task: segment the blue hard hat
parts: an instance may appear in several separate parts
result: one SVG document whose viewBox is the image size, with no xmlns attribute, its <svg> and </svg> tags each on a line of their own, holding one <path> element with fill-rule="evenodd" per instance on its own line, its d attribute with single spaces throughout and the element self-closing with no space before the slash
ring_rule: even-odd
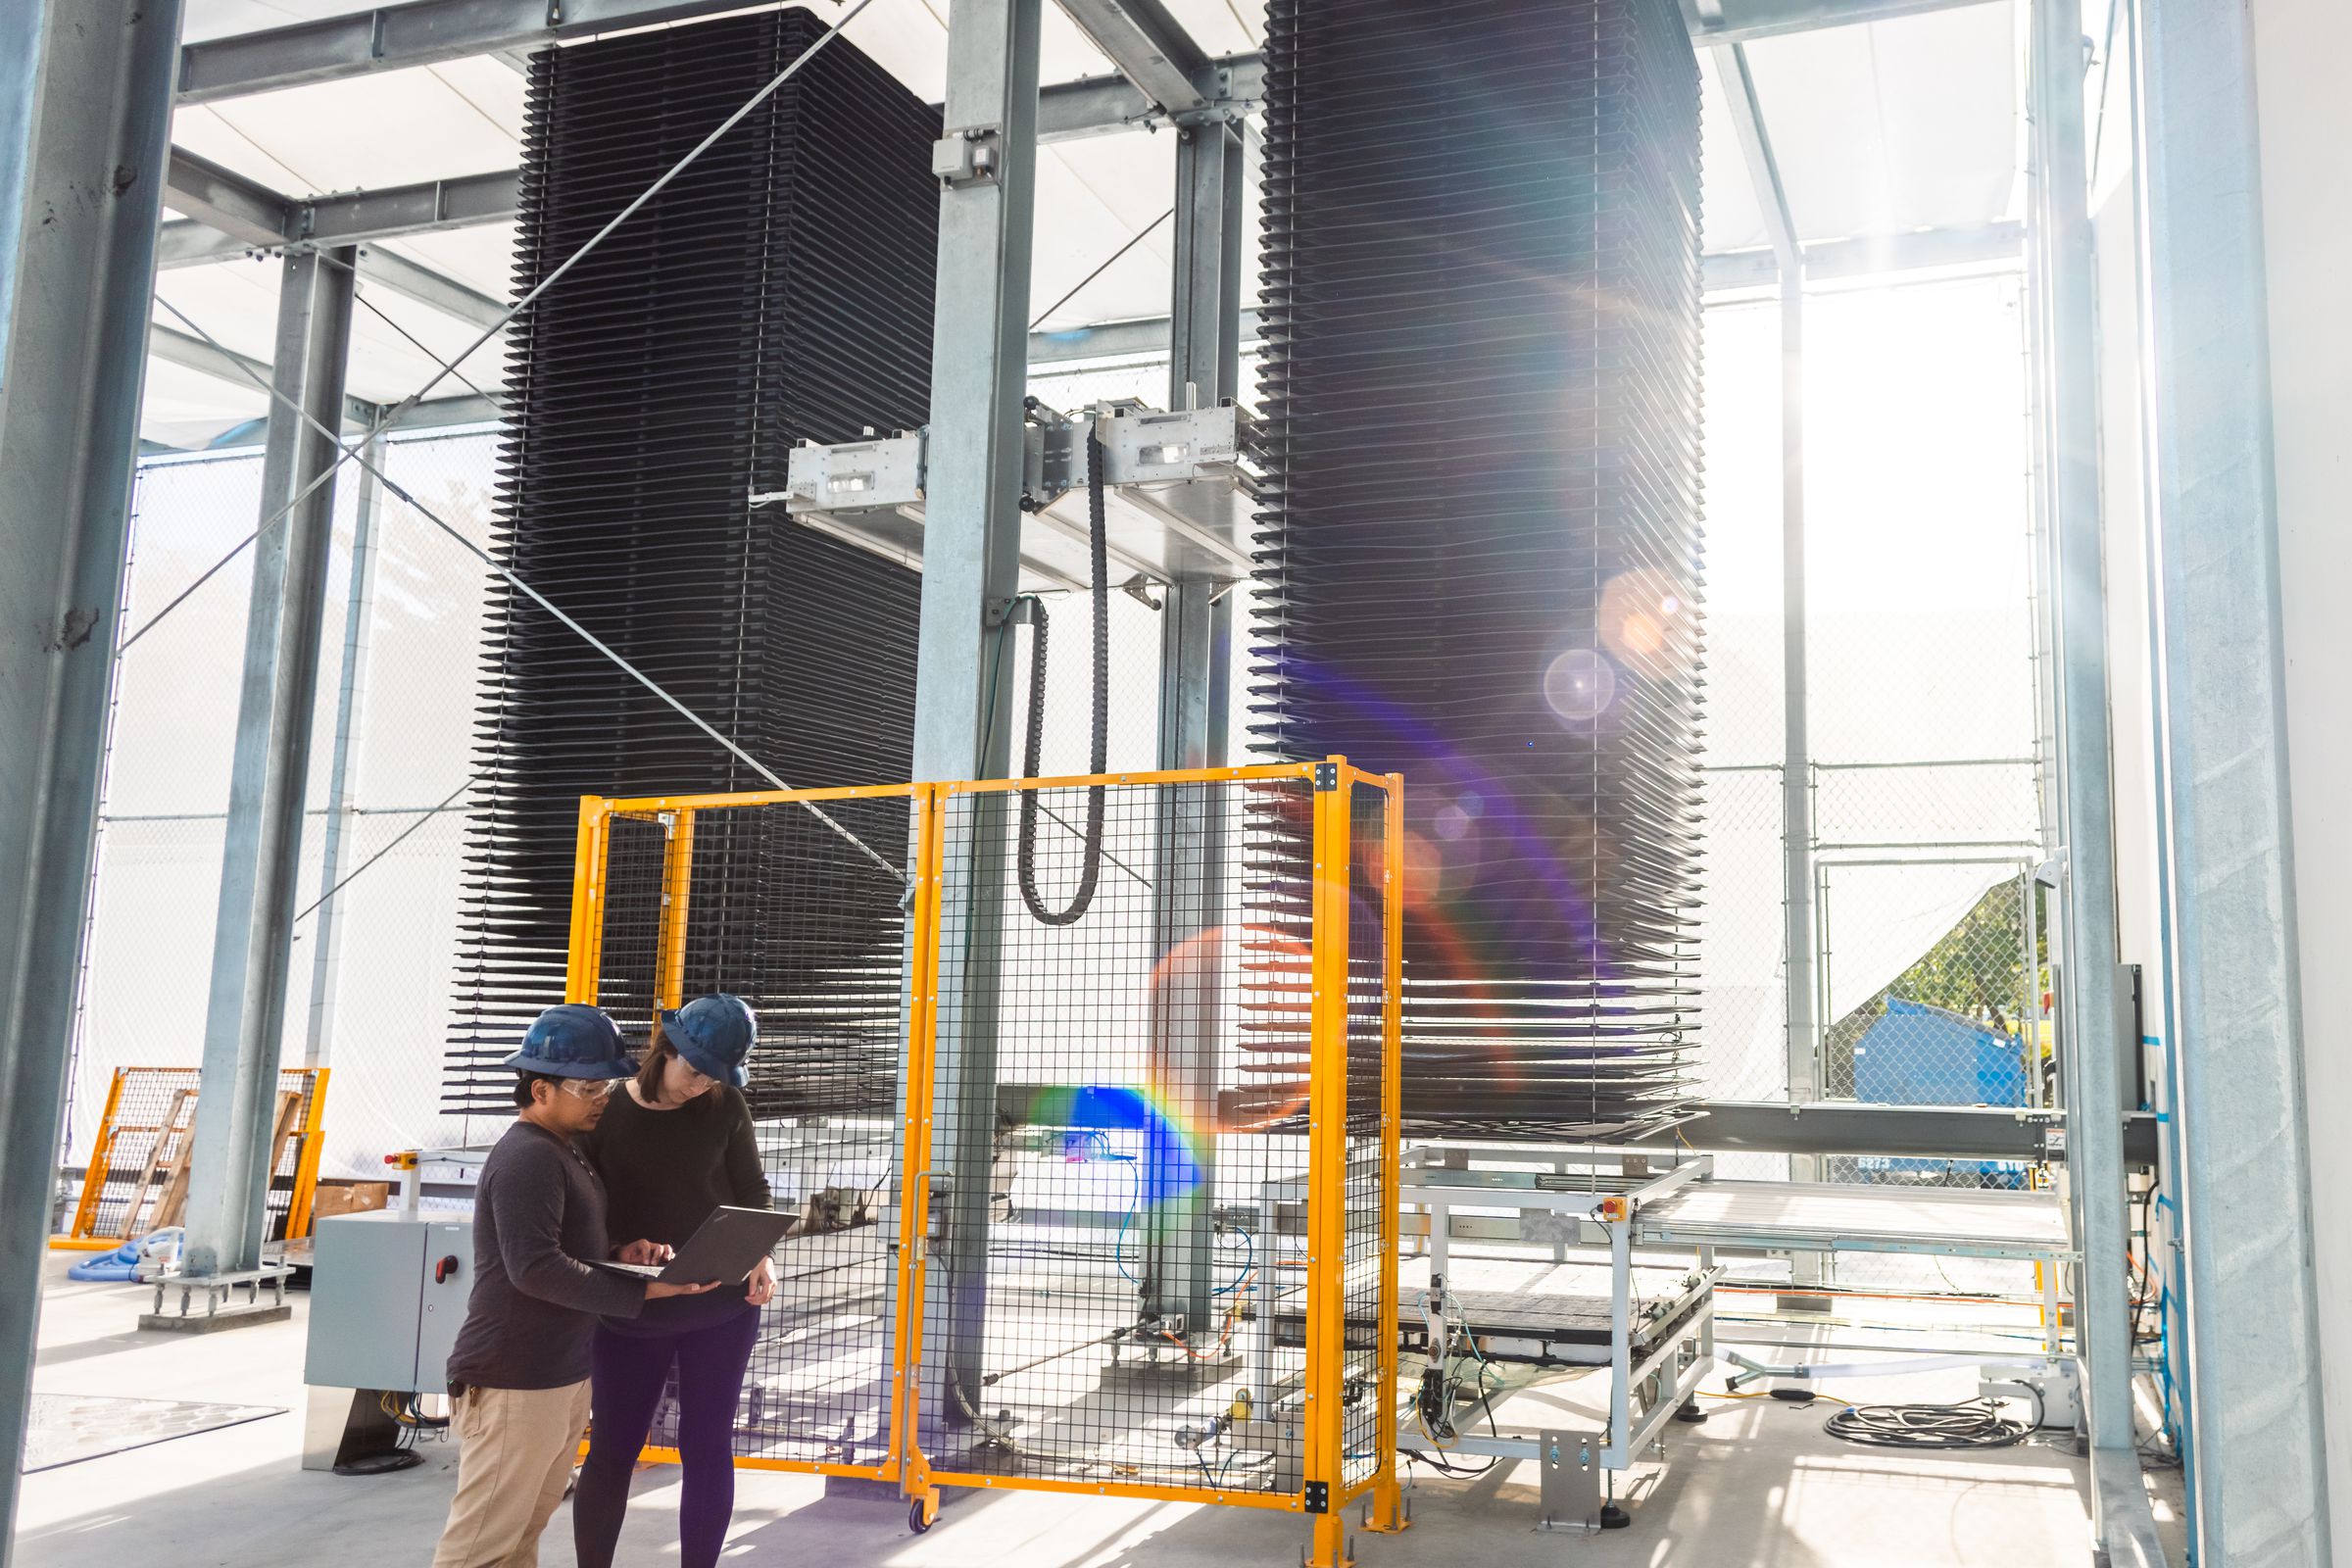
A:
<svg viewBox="0 0 2352 1568">
<path fill-rule="evenodd" d="M 589 1004 L 564 1004 L 543 1010 L 526 1031 L 521 1048 L 502 1063 L 513 1070 L 568 1078 L 608 1079 L 631 1076 L 638 1066 L 626 1054 L 618 1026 L 607 1013 Z"/>
<path fill-rule="evenodd" d="M 750 1006 L 739 996 L 714 994 L 699 998 L 674 1010 L 660 1013 L 663 1036 L 683 1059 L 706 1076 L 742 1089 L 749 1081 L 743 1064 L 757 1042 L 757 1020 Z"/>
</svg>

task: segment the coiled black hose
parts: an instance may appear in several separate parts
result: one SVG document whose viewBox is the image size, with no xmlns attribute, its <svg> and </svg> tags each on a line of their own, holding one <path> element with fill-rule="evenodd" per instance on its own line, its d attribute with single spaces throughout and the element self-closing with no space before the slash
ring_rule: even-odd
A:
<svg viewBox="0 0 2352 1568">
<path fill-rule="evenodd" d="M 1099 775 L 1106 769 L 1108 708 L 1108 586 L 1102 447 L 1091 427 L 1087 439 L 1090 551 L 1094 619 L 1091 747 L 1088 772 Z M 1102 858 L 1105 801 L 1102 786 L 1089 788 L 1081 876 L 1069 906 L 1057 912 L 1047 907 L 1037 887 L 1035 859 L 1039 790 L 1020 791 L 1017 862 L 1019 886 L 1026 906 L 1036 920 L 1049 925 L 1069 925 L 1084 916 L 1097 889 Z M 1041 772 L 1049 649 L 1049 619 L 1043 603 L 1032 599 L 1033 641 L 1027 735 L 1024 748 L 1023 776 L 1034 778 Z"/>
<path fill-rule="evenodd" d="M 1857 1405 L 1833 1414 L 1823 1429 L 1834 1438 L 1858 1445 L 1918 1449 L 1994 1448 L 2015 1446 L 2031 1436 L 2032 1428 L 2026 1422 L 2002 1418 L 1992 1400 L 1978 1400 L 1947 1404 L 1900 1404 Z"/>
</svg>

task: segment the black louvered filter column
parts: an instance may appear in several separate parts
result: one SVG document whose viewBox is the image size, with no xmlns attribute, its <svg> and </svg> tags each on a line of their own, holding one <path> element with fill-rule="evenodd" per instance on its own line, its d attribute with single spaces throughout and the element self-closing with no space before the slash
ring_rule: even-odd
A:
<svg viewBox="0 0 2352 1568">
<path fill-rule="evenodd" d="M 754 491 L 781 489 L 792 443 L 856 439 L 863 427 L 915 427 L 927 417 L 938 193 L 928 166 L 939 116 L 849 43 L 836 39 L 547 293 L 516 326 L 495 548 L 522 577 L 795 788 L 903 780 L 910 758 L 919 578 L 914 572 L 748 505 Z M 484 789 L 469 846 L 448 1107 L 505 1110 L 510 1078 L 496 1067 L 537 1010 L 563 998 L 579 797 L 769 789 L 769 784 L 521 594 L 501 590 L 493 603 L 475 747 Z M 787 812 L 705 813 L 697 827 L 686 992 L 730 989 L 754 1001 L 763 1024 L 751 1097 L 762 1116 L 888 1107 L 892 1095 L 904 922 L 891 880 L 847 840 Z M 541 51 L 531 59 L 516 286 L 532 288 L 822 34 L 826 24 L 797 9 Z M 644 963 L 610 962 L 601 998 L 633 1032 L 650 1021 Z M 835 813 L 891 863 L 906 850 L 903 803 Z M 639 832 L 615 832 L 614 866 L 660 851 Z M 775 889 L 786 860 L 801 895 L 780 906 Z"/>
<path fill-rule="evenodd" d="M 1405 1113 L 1418 1133 L 1609 1137 L 1679 1113 L 1692 1041 L 1701 646 L 1697 65 L 1674 0 L 1273 0 L 1268 10 L 1262 391 L 1267 508 L 1261 514 L 1251 729 L 1258 750 L 1291 760 L 1336 754 L 1408 779 Z"/>
</svg>

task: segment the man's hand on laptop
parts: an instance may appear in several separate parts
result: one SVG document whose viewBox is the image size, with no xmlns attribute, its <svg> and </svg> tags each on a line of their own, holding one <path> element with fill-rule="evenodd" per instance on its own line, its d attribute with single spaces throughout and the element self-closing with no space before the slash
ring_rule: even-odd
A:
<svg viewBox="0 0 2352 1568">
<path fill-rule="evenodd" d="M 616 1260 L 627 1263 L 645 1265 L 667 1263 L 674 1255 L 674 1249 L 667 1245 L 644 1240 L 637 1240 L 618 1247 L 613 1253 Z"/>
</svg>

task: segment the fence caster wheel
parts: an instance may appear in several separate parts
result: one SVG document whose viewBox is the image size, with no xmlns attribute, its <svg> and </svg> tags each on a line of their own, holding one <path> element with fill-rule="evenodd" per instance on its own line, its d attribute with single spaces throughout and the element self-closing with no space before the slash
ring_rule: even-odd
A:
<svg viewBox="0 0 2352 1568">
<path fill-rule="evenodd" d="M 910 1500 L 907 1521 L 910 1532 L 919 1535 L 926 1533 L 937 1520 L 939 1509 L 939 1499 L 935 1493 Z"/>
</svg>

